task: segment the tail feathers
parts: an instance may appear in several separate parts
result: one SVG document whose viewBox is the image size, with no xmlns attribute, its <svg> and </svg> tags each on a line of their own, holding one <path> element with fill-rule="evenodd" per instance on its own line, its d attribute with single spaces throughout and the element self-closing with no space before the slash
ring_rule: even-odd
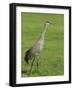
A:
<svg viewBox="0 0 73 90">
<path fill-rule="evenodd" d="M 28 62 L 29 61 L 25 59 L 26 63 L 29 64 Z"/>
<path fill-rule="evenodd" d="M 27 50 L 25 54 L 25 58 L 24 58 L 27 64 L 28 64 L 30 59 L 31 59 L 31 54 L 30 50 L 31 49 Z"/>
<path fill-rule="evenodd" d="M 25 55 L 24 61 L 25 60 L 28 65 L 29 60 Z"/>
</svg>

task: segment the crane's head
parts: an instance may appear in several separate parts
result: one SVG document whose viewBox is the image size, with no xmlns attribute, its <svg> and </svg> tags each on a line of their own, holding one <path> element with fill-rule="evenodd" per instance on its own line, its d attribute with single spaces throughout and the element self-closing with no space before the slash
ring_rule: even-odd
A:
<svg viewBox="0 0 73 90">
<path fill-rule="evenodd" d="M 44 26 L 44 30 L 42 34 L 42 37 L 44 37 L 45 33 L 48 28 L 48 27 L 50 24 L 50 22 L 48 21 L 46 21 Z"/>
<path fill-rule="evenodd" d="M 48 21 L 46 21 L 45 25 L 49 25 L 52 24 Z"/>
<path fill-rule="evenodd" d="M 48 21 L 47 22 L 46 20 L 45 25 L 46 30 L 51 23 Z"/>
</svg>

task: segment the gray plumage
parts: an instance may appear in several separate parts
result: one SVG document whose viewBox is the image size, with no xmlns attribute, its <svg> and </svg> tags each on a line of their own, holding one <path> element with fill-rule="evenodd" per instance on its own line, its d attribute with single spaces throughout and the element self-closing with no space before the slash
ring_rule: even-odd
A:
<svg viewBox="0 0 73 90">
<path fill-rule="evenodd" d="M 25 56 L 24 59 L 28 65 L 28 63 L 31 59 L 32 60 L 34 61 L 35 57 L 36 59 L 38 55 L 39 56 L 40 53 L 43 48 L 44 42 L 45 33 L 48 27 L 49 24 L 51 24 L 47 21 L 45 24 L 45 26 L 44 30 L 41 34 L 39 38 L 33 46 L 25 52 Z M 33 64 L 32 65 L 33 67 Z"/>
</svg>

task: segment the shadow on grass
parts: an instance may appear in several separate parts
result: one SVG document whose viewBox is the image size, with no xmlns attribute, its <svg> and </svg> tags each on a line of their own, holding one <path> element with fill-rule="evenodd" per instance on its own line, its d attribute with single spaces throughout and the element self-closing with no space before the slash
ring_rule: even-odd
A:
<svg viewBox="0 0 73 90">
<path fill-rule="evenodd" d="M 25 70 L 20 71 L 23 73 L 21 74 L 27 73 L 29 71 Z"/>
<path fill-rule="evenodd" d="M 27 69 L 23 70 L 22 69 L 22 73 L 23 77 L 28 76 L 26 77 L 32 76 L 30 77 L 34 76 L 32 77 L 37 76 L 41 76 L 41 72 L 38 70 L 32 70 L 30 73 L 29 70 L 25 70 Z"/>
</svg>

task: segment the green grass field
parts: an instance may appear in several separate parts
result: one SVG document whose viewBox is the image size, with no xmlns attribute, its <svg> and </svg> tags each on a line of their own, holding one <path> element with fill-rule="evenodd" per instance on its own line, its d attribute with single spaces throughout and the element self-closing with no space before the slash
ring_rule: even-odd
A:
<svg viewBox="0 0 73 90">
<path fill-rule="evenodd" d="M 26 13 L 22 12 L 21 15 L 21 31 L 22 29 L 21 34 L 21 42 L 22 40 L 21 45 L 22 58 L 21 61 L 22 59 L 21 64 L 21 72 L 22 70 L 21 75 L 23 77 L 27 77 L 32 76 L 30 77 L 41 76 L 57 76 L 64 75 L 64 15 L 62 14 L 50 14 L 34 13 Z M 26 50 L 30 48 L 39 37 L 41 33 L 44 29 L 44 25 L 46 21 L 48 21 L 52 23 L 48 28 L 48 29 L 45 36 L 45 40 L 44 47 L 40 54 L 39 64 L 39 68 L 38 71 L 39 69 L 38 73 L 37 71 L 36 61 L 35 60 L 33 68 L 30 76 L 28 73 L 30 68 L 31 62 L 31 60 L 29 64 L 30 65 L 27 65 L 24 59 L 25 53 Z"/>
</svg>

